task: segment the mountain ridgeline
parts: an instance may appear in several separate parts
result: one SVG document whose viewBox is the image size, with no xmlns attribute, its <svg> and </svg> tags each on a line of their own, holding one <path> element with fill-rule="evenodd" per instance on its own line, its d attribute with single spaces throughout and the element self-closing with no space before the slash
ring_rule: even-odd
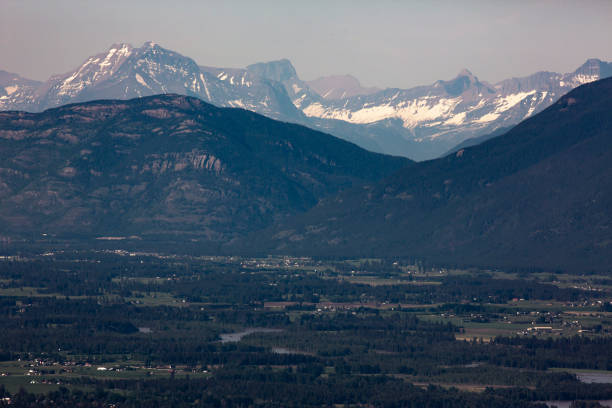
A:
<svg viewBox="0 0 612 408">
<path fill-rule="evenodd" d="M 64 77 L 45 99 L 54 103 L 97 94 L 92 90 L 105 88 L 112 96 L 117 88 L 128 92 L 116 100 L 103 100 L 67 105 L 37 113 L 0 111 L 0 242 L 17 242 L 48 237 L 78 241 L 127 238 L 142 242 L 189 243 L 203 252 L 213 252 L 337 256 L 414 257 L 441 263 L 484 266 L 608 270 L 612 264 L 612 108 L 612 79 L 595 80 L 608 73 L 606 64 L 592 60 L 573 74 L 562 76 L 556 90 L 543 91 L 548 99 L 570 80 L 574 86 L 585 83 L 549 105 L 516 103 L 511 117 L 528 117 L 516 126 L 496 129 L 499 135 L 475 146 L 459 147 L 443 158 L 417 163 L 404 158 L 374 153 L 332 136 L 295 124 L 277 121 L 254 113 L 255 105 L 240 109 L 216 107 L 196 97 L 173 94 L 143 96 L 146 88 L 131 88 L 132 80 L 163 87 L 162 93 L 188 84 L 194 92 L 224 98 L 244 85 L 252 102 L 273 109 L 272 95 L 298 117 L 309 117 L 291 101 L 297 92 L 308 92 L 288 60 L 252 65 L 241 71 L 196 66 L 174 52 L 171 56 L 183 64 L 181 69 L 166 69 L 167 51 L 152 43 L 138 50 L 117 46 L 111 54 L 94 57 L 78 73 L 88 80 L 76 81 L 77 76 Z M 434 83 L 437 93 L 486 106 L 479 95 L 490 94 L 494 100 L 502 90 L 521 93 L 533 85 L 532 79 L 515 80 L 491 87 L 466 71 L 455 80 Z M 0 74 L 0 82 L 19 81 L 1 100 L 37 85 L 13 74 Z M 331 119 L 327 123 L 360 134 L 356 123 Z M 483 116 L 509 119 L 504 112 L 490 111 Z M 424 91 L 415 89 L 398 93 L 403 98 Z M 349 97 L 366 101 L 379 93 Z M 246 99 L 233 99 L 231 105 L 244 106 Z M 393 126 L 386 128 L 385 137 L 394 138 Z M 130 91 L 141 97 L 127 100 Z M 94 87 L 101 75 L 107 77 Z"/>
<path fill-rule="evenodd" d="M 268 252 L 316 255 L 371 256 L 409 256 L 454 264 L 500 267 L 536 268 L 610 271 L 612 263 L 612 113 L 612 78 L 580 86 L 542 112 L 518 125 L 503 135 L 476 146 L 465 148 L 442 158 L 410 166 L 379 182 L 349 190 L 322 201 L 310 211 L 268 231 L 268 246 L 262 250 Z"/>
<path fill-rule="evenodd" d="M 198 65 L 194 60 L 148 41 L 140 49 L 127 44 L 115 44 L 106 51 L 87 58 L 79 67 L 65 74 L 53 76 L 44 82 L 27 80 L 18 75 L 0 71 L 0 110 L 22 110 L 37 112 L 65 104 L 102 99 L 127 99 L 158 94 L 171 93 L 193 96 L 218 106 L 244 108 L 275 119 L 302 124 L 353 142 L 368 150 L 423 160 L 438 157 L 466 139 L 490 134 L 501 128 L 510 127 L 548 107 L 561 96 L 577 86 L 612 75 L 612 64 L 591 58 L 572 73 L 538 72 L 526 77 L 507 79 L 494 84 L 481 80 L 467 70 L 462 70 L 454 79 L 437 81 L 430 85 L 404 89 L 393 88 L 383 89 L 362 87 L 357 79 L 346 75 L 329 76 L 310 81 L 301 80 L 291 62 L 286 59 L 249 65 L 245 68 L 222 68 Z"/>
<path fill-rule="evenodd" d="M 279 122 L 243 109 L 219 108 L 195 98 L 177 95 L 162 95 L 122 101 L 99 101 L 69 105 L 39 113 L 0 112 L 0 239 L 6 242 L 46 236 L 86 239 L 124 236 L 151 241 L 168 239 L 173 242 L 197 242 L 202 243 L 225 242 L 312 207 L 323 197 L 354 185 L 375 181 L 412 162 L 406 159 L 369 152 L 343 140 L 297 125 Z"/>
</svg>

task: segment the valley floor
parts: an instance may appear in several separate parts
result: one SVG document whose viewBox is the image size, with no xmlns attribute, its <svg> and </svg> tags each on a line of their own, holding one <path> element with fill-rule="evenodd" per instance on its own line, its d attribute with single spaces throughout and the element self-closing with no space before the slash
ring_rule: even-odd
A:
<svg viewBox="0 0 612 408">
<path fill-rule="evenodd" d="M 590 406 L 612 399 L 612 279 L 606 276 L 541 271 L 533 272 L 445 268 L 403 259 L 348 259 L 204 257 L 137 252 L 119 249 L 94 251 L 48 251 L 41 255 L 0 256 L 0 311 L 3 327 L 0 333 L 0 406 L 122 406 L 258 406 L 496 407 L 546 406 L 545 401 L 565 401 L 573 406 Z"/>
</svg>

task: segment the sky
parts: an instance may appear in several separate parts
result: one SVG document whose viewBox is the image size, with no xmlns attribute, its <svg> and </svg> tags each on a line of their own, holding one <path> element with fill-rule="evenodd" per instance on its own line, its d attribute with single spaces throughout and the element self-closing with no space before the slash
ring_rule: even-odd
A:
<svg viewBox="0 0 612 408">
<path fill-rule="evenodd" d="M 223 67 L 243 67 L 252 63 L 287 58 L 291 60 L 301 79 L 308 80 L 327 75 L 352 74 L 366 86 L 407 88 L 453 77 L 465 67 L 482 80 L 494 82 L 511 77 L 525 76 L 540 70 L 571 72 L 590 57 L 612 61 L 612 1 L 608 0 L 533 0 L 431 1 L 291 0 L 210 1 L 196 0 L 0 0 L 0 69 L 17 73 L 27 78 L 44 80 L 53 74 L 63 73 L 74 69 L 90 56 L 108 49 L 112 43 L 126 42 L 138 47 L 148 40 L 192 58 L 200 65 Z"/>
</svg>

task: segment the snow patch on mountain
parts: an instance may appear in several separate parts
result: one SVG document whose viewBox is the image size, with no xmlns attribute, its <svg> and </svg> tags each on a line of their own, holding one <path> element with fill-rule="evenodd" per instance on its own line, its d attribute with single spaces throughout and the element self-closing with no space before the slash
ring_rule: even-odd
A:
<svg viewBox="0 0 612 408">
<path fill-rule="evenodd" d="M 244 102 L 238 99 L 237 99 L 235 100 L 228 101 L 229 106 L 234 107 L 246 108 Z"/>
<path fill-rule="evenodd" d="M 444 122 L 444 125 L 450 126 L 463 124 L 466 120 L 467 112 L 459 112 L 461 113 L 452 116 Z"/>
<path fill-rule="evenodd" d="M 150 87 L 142 77 L 140 74 L 136 73 L 135 76 L 137 82 L 144 86 L 148 88 L 150 88 Z"/>
<path fill-rule="evenodd" d="M 241 79 L 241 83 L 239 83 L 243 86 L 250 87 L 252 86 L 252 82 L 247 80 L 245 77 L 245 75 L 243 75 Z"/>
<path fill-rule="evenodd" d="M 448 119 L 457 105 L 461 102 L 461 98 L 442 98 L 436 101 L 432 101 L 430 97 L 425 97 L 414 100 L 403 101 L 396 105 L 386 104 L 375 106 L 370 106 L 364 105 L 363 108 L 353 111 L 349 109 L 332 109 L 326 108 L 320 103 L 314 103 L 302 110 L 307 116 L 340 120 L 356 124 L 368 124 L 377 122 L 388 119 L 401 119 L 404 127 L 408 128 L 413 127 L 420 123 L 440 119 Z"/>
<path fill-rule="evenodd" d="M 520 92 L 515 94 L 511 94 L 504 97 L 499 98 L 494 102 L 496 106 L 495 113 L 501 113 L 506 111 L 518 104 L 530 95 L 534 95 L 536 92 L 536 90 L 532 90 L 528 92 Z"/>
<path fill-rule="evenodd" d="M 200 73 L 200 79 L 202 83 L 208 100 L 210 101 L 211 99 L 211 95 L 209 90 L 203 73 Z"/>
<path fill-rule="evenodd" d="M 494 121 L 500 117 L 500 113 L 490 112 L 475 120 L 474 122 L 477 123 L 481 124 L 482 123 L 486 123 Z"/>
<path fill-rule="evenodd" d="M 572 83 L 574 87 L 576 87 L 580 85 L 588 83 L 593 82 L 599 79 L 599 75 L 585 75 L 579 74 L 572 77 Z"/>
<path fill-rule="evenodd" d="M 4 88 L 6 93 L 10 96 L 11 95 L 20 88 L 16 85 L 14 86 L 8 86 Z"/>
</svg>

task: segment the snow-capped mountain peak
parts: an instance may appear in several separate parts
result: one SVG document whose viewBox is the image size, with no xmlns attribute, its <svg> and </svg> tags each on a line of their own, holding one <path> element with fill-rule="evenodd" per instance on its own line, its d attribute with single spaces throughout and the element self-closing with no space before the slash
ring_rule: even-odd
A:
<svg viewBox="0 0 612 408">
<path fill-rule="evenodd" d="M 77 97 L 88 88 L 111 78 L 119 70 L 121 66 L 132 54 L 134 49 L 130 44 L 113 44 L 106 52 L 89 57 L 76 71 L 54 77 L 50 81 L 54 82 L 46 97 L 51 103 L 60 104 L 65 103 L 73 98 Z"/>
<path fill-rule="evenodd" d="M 16 75 L 0 72 L 0 109 L 15 109 L 38 111 L 68 103 L 99 99 L 126 99 L 164 93 L 173 93 L 194 96 L 217 105 L 247 109 L 281 120 L 296 122 L 323 130 L 372 150 L 419 159 L 433 158 L 468 138 L 488 134 L 502 127 L 511 126 L 551 105 L 558 98 L 579 85 L 612 75 L 612 64 L 591 58 L 572 73 L 539 72 L 523 78 L 513 78 L 491 84 L 481 80 L 467 69 L 460 71 L 456 77 L 409 89 L 390 89 L 362 88 L 357 79 L 349 76 L 332 76 L 309 82 L 301 81 L 290 61 L 286 59 L 250 65 L 245 68 L 220 68 L 200 66 L 190 58 L 147 41 L 139 49 L 124 43 L 114 44 L 106 51 L 88 58 L 72 72 L 52 77 L 44 83 L 24 79 Z"/>
</svg>

